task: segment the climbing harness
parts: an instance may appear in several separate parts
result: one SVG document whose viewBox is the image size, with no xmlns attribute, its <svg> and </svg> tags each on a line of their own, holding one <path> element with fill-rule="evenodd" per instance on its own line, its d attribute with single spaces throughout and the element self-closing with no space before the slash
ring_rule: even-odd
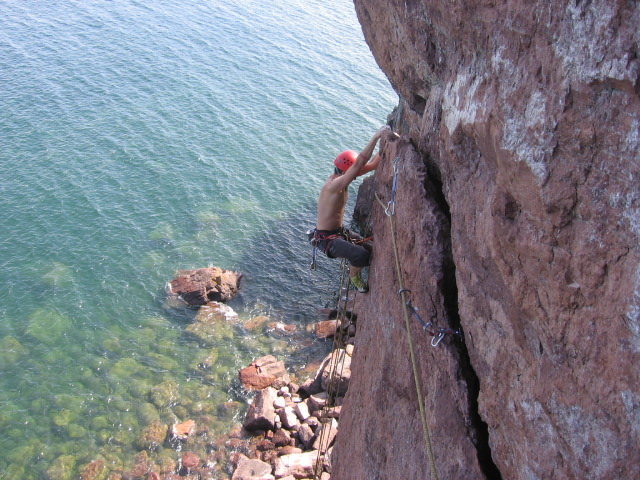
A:
<svg viewBox="0 0 640 480">
<path fill-rule="evenodd" d="M 314 229 L 307 230 L 306 235 L 313 248 L 312 253 L 312 261 L 310 265 L 310 270 L 316 270 L 317 266 L 317 256 L 318 246 L 320 242 L 337 238 L 344 238 L 343 228 L 337 229 L 333 231 L 325 231 Z M 327 244 L 325 244 L 325 254 Z"/>
<path fill-rule="evenodd" d="M 354 291 L 353 299 L 349 298 L 350 287 L 349 266 L 347 260 L 343 258 L 341 265 L 340 287 L 337 293 L 336 306 L 336 332 L 333 339 L 332 350 L 330 358 L 330 369 L 327 382 L 327 400 L 323 409 L 321 423 L 332 422 L 328 415 L 329 411 L 335 404 L 338 392 L 338 379 L 342 378 L 347 352 L 340 347 L 346 347 L 347 326 L 353 321 L 353 314 L 347 310 L 349 302 L 354 301 L 357 295 L 357 290 Z M 314 480 L 318 480 L 322 474 L 324 462 L 328 448 L 328 437 L 330 428 L 320 427 L 318 456 L 314 468 Z"/>
<path fill-rule="evenodd" d="M 307 237 L 313 248 L 312 253 L 312 261 L 310 265 L 310 270 L 316 270 L 317 266 L 317 252 L 319 248 L 319 244 L 322 240 L 326 242 L 323 251 L 326 254 L 329 245 L 328 241 L 340 238 L 344 239 L 352 243 L 357 245 L 371 241 L 374 237 L 359 238 L 353 234 L 347 228 L 341 227 L 340 228 L 330 231 L 311 229 L 306 232 Z"/>
</svg>

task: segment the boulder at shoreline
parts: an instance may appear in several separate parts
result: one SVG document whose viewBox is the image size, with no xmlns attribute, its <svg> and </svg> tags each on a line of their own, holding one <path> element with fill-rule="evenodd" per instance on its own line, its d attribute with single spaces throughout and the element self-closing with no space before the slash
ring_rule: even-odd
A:
<svg viewBox="0 0 640 480">
<path fill-rule="evenodd" d="M 207 267 L 191 270 L 184 270 L 178 271 L 177 275 L 170 283 L 168 289 L 168 294 L 178 296 L 188 304 L 194 306 L 204 305 L 211 301 L 225 302 L 233 298 L 239 291 L 241 278 L 244 276 L 241 273 L 216 267 Z"/>
</svg>

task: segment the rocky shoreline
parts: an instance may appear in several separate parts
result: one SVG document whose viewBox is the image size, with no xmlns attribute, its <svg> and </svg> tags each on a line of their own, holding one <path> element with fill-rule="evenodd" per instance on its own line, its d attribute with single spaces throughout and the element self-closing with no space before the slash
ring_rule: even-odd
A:
<svg viewBox="0 0 640 480">
<path fill-rule="evenodd" d="M 260 356 L 239 371 L 235 384 L 244 392 L 240 397 L 248 398 L 254 393 L 245 415 L 242 402 L 230 400 L 222 404 L 202 402 L 201 415 L 192 415 L 198 408 L 191 408 L 171 422 L 157 418 L 136 433 L 135 446 L 139 451 L 126 466 L 117 467 L 107 458 L 98 458 L 77 469 L 81 480 L 222 480 L 329 479 L 331 472 L 331 451 L 338 429 L 342 400 L 348 386 L 355 324 L 336 333 L 336 311 L 322 308 L 320 321 L 308 326 L 306 332 L 300 332 L 297 325 L 271 321 L 266 315 L 242 320 L 225 302 L 238 292 L 241 275 L 214 267 L 189 271 L 181 271 L 167 288 L 169 308 L 186 306 L 197 309 L 193 319 L 183 330 L 186 335 L 211 348 L 226 338 L 226 332 L 240 327 L 267 336 L 277 335 L 293 343 L 309 343 L 309 336 L 329 341 L 337 336 L 341 341 L 334 341 L 334 350 L 322 359 L 323 352 L 312 363 L 297 371 L 287 371 L 284 361 L 271 354 Z M 47 473 L 51 480 L 68 480 L 74 468 L 70 457 L 58 459 Z M 152 392 L 156 403 L 171 405 L 174 392 L 157 387 Z M 206 372 L 214 370 L 218 359 L 214 355 L 197 364 L 206 381 Z M 235 422 L 225 435 L 213 432 L 221 432 L 216 426 L 221 418 L 232 418 Z M 175 406 L 172 411 L 179 412 L 180 406 Z"/>
<path fill-rule="evenodd" d="M 252 447 L 247 454 L 238 453 L 233 459 L 235 470 L 231 480 L 319 479 L 329 480 L 331 472 L 331 455 L 334 441 L 337 434 L 343 396 L 347 390 L 351 374 L 350 365 L 354 347 L 352 341 L 353 337 L 348 337 L 343 348 L 336 348 L 325 357 L 315 374 L 300 385 L 291 382 L 282 362 L 271 356 L 262 357 L 239 372 L 245 388 L 259 388 L 248 411 L 242 429 L 253 437 L 250 443 Z M 336 334 L 337 320 L 324 320 L 315 325 L 316 334 L 324 339 Z"/>
<path fill-rule="evenodd" d="M 271 355 L 259 358 L 238 373 L 246 389 L 254 389 L 259 386 L 243 421 L 226 434 L 206 441 L 208 431 L 205 425 L 191 419 L 168 426 L 157 421 L 145 428 L 139 436 L 139 447 L 144 449 L 135 456 L 132 469 L 121 472 L 113 472 L 105 477 L 106 468 L 103 461 L 94 461 L 84 467 L 80 479 L 87 480 L 270 480 L 330 479 L 332 447 L 337 433 L 343 396 L 350 378 L 350 360 L 354 347 L 350 344 L 329 354 L 321 363 L 315 374 L 299 385 L 292 381 L 282 361 Z M 148 452 L 168 441 L 179 454 L 177 459 L 166 458 L 160 463 L 153 461 Z M 210 455 L 203 457 L 193 452 L 204 440 Z M 339 375 L 331 377 L 331 371 L 337 359 L 345 364 Z M 337 393 L 341 396 L 331 397 L 332 386 L 338 386 Z M 320 330 L 328 328 L 325 321 L 320 327 L 315 327 Z"/>
<path fill-rule="evenodd" d="M 175 330 L 175 340 L 180 336 L 193 345 L 188 377 L 182 382 L 165 374 L 159 382 L 146 381 L 149 372 L 143 363 L 130 356 L 108 360 L 108 378 L 127 379 L 121 384 L 136 391 L 136 402 L 125 402 L 120 396 L 112 395 L 112 407 L 117 414 L 99 414 L 92 417 L 91 425 L 98 433 L 99 451 L 88 454 L 70 451 L 60 454 L 47 466 L 44 478 L 51 480 L 211 480 L 329 479 L 331 470 L 330 457 L 340 418 L 342 399 L 348 385 L 355 324 L 336 332 L 335 310 L 323 309 L 319 321 L 306 325 L 286 324 L 259 311 L 254 316 L 238 315 L 226 302 L 238 292 L 241 275 L 214 267 L 182 272 L 168 285 L 165 307 L 171 314 L 189 321 Z M 75 428 L 74 412 L 67 406 L 54 418 L 61 432 Z M 327 355 L 331 339 L 341 337 L 340 348 Z M 170 324 L 154 322 L 146 329 L 151 336 L 153 328 L 168 328 Z M 109 351 L 118 351 L 115 338 Z M 327 453 L 317 465 L 319 451 Z M 339 363 L 341 375 L 332 375 Z M 214 386 L 225 387 L 226 393 L 222 394 Z M 118 429 L 108 429 L 116 421 Z M 167 353 L 173 344 L 166 342 Z M 222 348 L 235 343 L 235 348 Z"/>
<path fill-rule="evenodd" d="M 331 359 L 335 357 L 330 354 L 323 362 L 316 375 L 300 386 L 291 382 L 284 384 L 283 377 L 277 377 L 273 384 L 258 391 L 250 407 L 243 424 L 244 435 L 251 435 L 251 447 L 246 454 L 238 453 L 232 460 L 236 467 L 231 480 L 267 480 L 283 478 L 287 480 L 313 478 L 317 468 L 317 478 L 329 479 L 331 469 L 330 460 L 331 448 L 337 432 L 341 406 L 341 402 L 332 402 L 328 392 L 328 382 Z M 272 365 L 278 363 L 275 357 L 259 358 L 257 362 L 268 362 Z M 348 381 L 348 376 L 342 376 L 339 381 Z M 351 357 L 343 350 L 345 356 Z"/>
</svg>

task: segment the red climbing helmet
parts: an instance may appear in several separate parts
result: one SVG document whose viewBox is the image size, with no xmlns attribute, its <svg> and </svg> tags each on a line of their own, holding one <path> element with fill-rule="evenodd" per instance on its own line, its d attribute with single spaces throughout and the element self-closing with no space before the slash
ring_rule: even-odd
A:
<svg viewBox="0 0 640 480">
<path fill-rule="evenodd" d="M 351 167 L 356 161 L 358 153 L 352 150 L 346 150 L 341 153 L 336 157 L 334 161 L 334 165 L 343 173 Z"/>
</svg>

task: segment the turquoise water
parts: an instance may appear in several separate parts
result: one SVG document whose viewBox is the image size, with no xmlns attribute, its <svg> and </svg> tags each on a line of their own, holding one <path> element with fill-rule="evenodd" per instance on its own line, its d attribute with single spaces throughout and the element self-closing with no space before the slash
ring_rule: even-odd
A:
<svg viewBox="0 0 640 480">
<path fill-rule="evenodd" d="M 75 478 L 87 462 L 99 457 L 117 471 L 139 450 L 139 432 L 155 420 L 167 423 L 208 414 L 211 432 L 223 433 L 239 414 L 218 408 L 224 401 L 245 399 L 235 380 L 237 370 L 259 355 L 274 351 L 293 365 L 304 364 L 312 353 L 311 341 L 293 341 L 243 329 L 242 322 L 259 314 L 303 328 L 314 320 L 314 310 L 330 298 L 336 265 L 322 258 L 319 271 L 309 274 L 310 251 L 303 232 L 314 223 L 316 194 L 338 150 L 362 147 L 397 102 L 395 95 L 370 55 L 350 2 L 229 0 L 165 2 L 0 0 L 0 417 L 0 479 Z M 219 342 L 205 345 L 184 333 L 195 312 L 173 309 L 165 303 L 164 287 L 177 270 L 209 265 L 235 269 L 246 273 L 242 292 L 231 304 L 241 317 L 240 324 L 221 332 Z M 199 369 L 203 356 L 217 356 L 212 369 Z M 152 455 L 170 455 L 161 448 Z"/>
</svg>

